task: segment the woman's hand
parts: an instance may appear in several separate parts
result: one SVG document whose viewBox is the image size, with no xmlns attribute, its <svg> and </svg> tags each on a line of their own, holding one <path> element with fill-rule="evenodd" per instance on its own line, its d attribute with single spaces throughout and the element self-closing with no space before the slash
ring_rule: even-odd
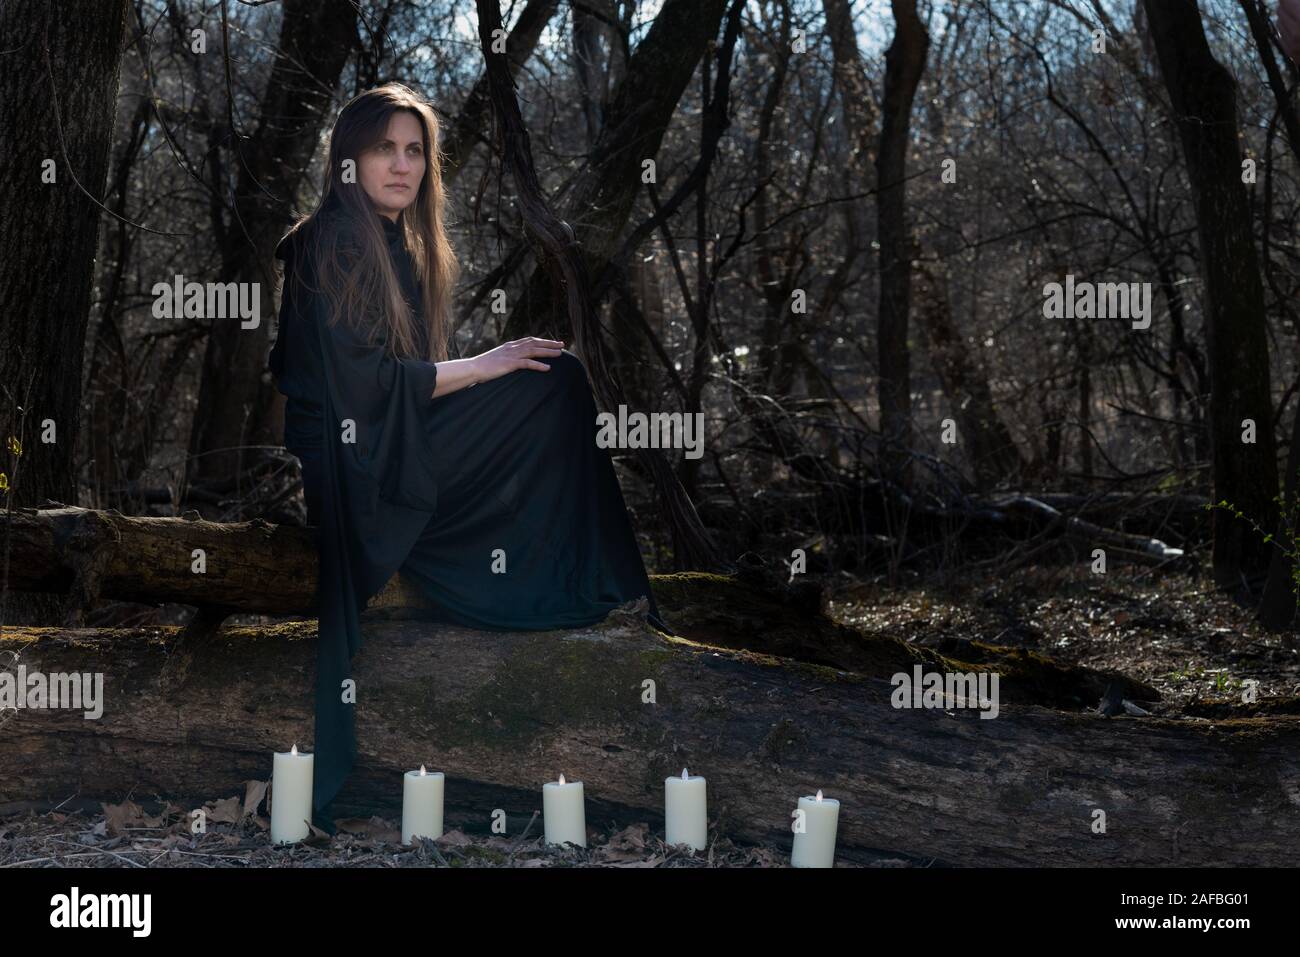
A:
<svg viewBox="0 0 1300 957">
<path fill-rule="evenodd" d="M 559 356 L 565 344 L 561 341 L 527 337 L 506 343 L 472 358 L 478 382 L 489 381 L 518 369 L 532 369 L 550 372 L 550 366 L 537 360 L 534 356 Z"/>
</svg>

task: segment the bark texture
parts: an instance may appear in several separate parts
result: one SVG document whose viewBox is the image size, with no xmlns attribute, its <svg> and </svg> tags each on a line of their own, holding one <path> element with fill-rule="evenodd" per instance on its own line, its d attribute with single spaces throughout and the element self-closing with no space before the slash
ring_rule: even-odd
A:
<svg viewBox="0 0 1300 957">
<path fill-rule="evenodd" d="M 14 505 L 34 504 L 49 497 L 73 502 L 77 495 L 77 471 L 74 460 L 80 428 L 84 344 L 89 317 L 101 205 L 105 190 L 115 114 L 127 5 L 125 0 L 76 0 L 58 5 L 44 0 L 13 0 L 0 5 L 0 139 L 6 154 L 0 170 L 0 282 L 0 428 L 0 468 L 11 491 L 5 497 Z M 23 597 L 0 612 L 0 621 L 47 621 L 52 609 L 38 598 Z"/>
<path fill-rule="evenodd" d="M 883 470 L 889 480 L 904 486 L 910 484 L 911 408 L 909 326 L 910 319 L 912 262 L 916 255 L 906 216 L 907 151 L 910 143 L 910 125 L 913 100 L 924 69 L 929 42 L 928 33 L 917 13 L 915 0 L 891 0 L 896 32 L 886 55 L 880 151 L 876 160 L 880 290 L 877 335 L 880 429 L 884 445 Z"/>
<path fill-rule="evenodd" d="M 1234 78 L 1210 50 L 1196 0 L 1144 0 L 1152 40 L 1177 121 L 1197 222 L 1211 374 L 1211 435 L 1215 502 L 1224 501 L 1266 530 L 1276 529 L 1278 481 L 1264 297 L 1257 252 L 1254 245 L 1248 196 L 1242 180 L 1242 157 Z M 1246 523 L 1226 511 L 1215 511 L 1213 565 L 1217 585 L 1235 588 L 1245 579 L 1264 580 L 1271 560 L 1271 547 Z M 1255 421 L 1255 442 L 1243 442 L 1243 421 Z"/>
<path fill-rule="evenodd" d="M 907 710 L 893 708 L 887 679 L 665 638 L 636 620 L 612 618 L 588 630 L 530 633 L 486 633 L 409 621 L 370 621 L 356 662 L 358 769 L 339 798 L 341 811 L 396 813 L 402 772 L 423 762 L 446 772 L 448 809 L 486 826 L 495 807 L 505 808 L 513 834 L 540 804 L 539 786 L 561 774 L 584 783 L 591 814 L 633 811 L 653 820 L 662 813 L 664 778 L 687 768 L 708 778 L 711 823 L 734 838 L 786 842 L 796 798 L 821 790 L 841 801 L 838 846 L 886 849 L 957 865 L 1284 865 L 1300 832 L 1300 716 L 1217 719 L 1105 718 L 1003 702 L 998 717 L 987 721 L 971 708 Z M 42 672 L 103 672 L 104 715 L 95 721 L 69 710 L 23 710 L 8 713 L 0 757 L 0 801 L 63 800 L 70 796 L 211 798 L 242 790 L 243 780 L 269 778 L 272 751 L 310 745 L 314 622 L 226 629 L 201 651 L 190 681 L 168 695 L 159 690 L 171 629 L 76 631 L 33 629 L 6 633 L 0 652 Z M 1093 833 L 1096 810 L 1105 811 L 1106 833 Z"/>
<path fill-rule="evenodd" d="M 197 407 L 191 429 L 189 482 L 231 486 L 246 464 L 244 446 L 278 444 L 284 399 L 274 390 L 265 359 L 273 341 L 275 276 L 272 267 L 275 246 L 293 221 L 298 193 L 316 149 L 344 66 L 357 45 L 357 4 L 345 0 L 284 0 L 282 21 L 275 61 L 262 99 L 259 124 L 252 136 L 234 144 L 239 172 L 233 209 L 226 222 L 219 216 L 214 225 L 223 255 L 219 283 L 258 283 L 261 321 L 256 328 L 245 329 L 237 318 L 211 318 Z"/>
</svg>

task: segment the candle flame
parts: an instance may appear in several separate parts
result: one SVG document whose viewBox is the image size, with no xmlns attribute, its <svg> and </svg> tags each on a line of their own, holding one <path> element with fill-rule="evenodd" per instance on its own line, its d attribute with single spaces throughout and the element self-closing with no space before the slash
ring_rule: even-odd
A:
<svg viewBox="0 0 1300 957">
<path fill-rule="evenodd" d="M 563 773 L 562 772 L 559 776 L 559 780 L 558 782 L 561 786 L 565 783 L 565 779 Z"/>
<path fill-rule="evenodd" d="M 816 796 L 816 801 L 820 803 L 823 799 L 823 793 L 821 789 L 818 789 Z"/>
<path fill-rule="evenodd" d="M 296 756 L 298 753 L 297 748 L 295 743 L 292 748 L 291 750 L 291 754 Z"/>
<path fill-rule="evenodd" d="M 426 768 L 424 764 L 422 764 L 419 772 L 421 776 L 425 776 L 427 773 Z"/>
<path fill-rule="evenodd" d="M 688 775 L 687 770 L 684 766 L 682 773 L 682 779 L 684 780 L 688 780 Z"/>
</svg>

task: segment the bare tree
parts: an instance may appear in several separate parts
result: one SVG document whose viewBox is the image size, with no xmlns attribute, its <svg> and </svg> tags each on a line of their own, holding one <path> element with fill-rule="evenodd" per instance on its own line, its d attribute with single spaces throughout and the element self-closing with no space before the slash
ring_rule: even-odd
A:
<svg viewBox="0 0 1300 957">
<path fill-rule="evenodd" d="M 1176 115 L 1195 210 L 1205 288 L 1211 377 L 1211 431 L 1215 500 L 1224 501 L 1264 528 L 1276 527 L 1278 480 L 1263 290 L 1246 192 L 1242 182 L 1242 160 L 1234 78 L 1210 51 L 1196 0 L 1143 0 L 1164 82 Z M 1215 580 L 1220 587 L 1237 587 L 1245 579 L 1266 577 L 1271 549 L 1248 524 L 1223 511 L 1215 511 L 1213 562 Z M 1242 441 L 1248 420 L 1254 424 L 1254 442 Z"/>
<path fill-rule="evenodd" d="M 471 150 L 488 135 L 487 126 L 491 116 L 491 105 L 486 71 L 480 77 L 460 108 L 455 120 L 446 131 L 442 146 L 446 158 L 443 173 L 444 182 L 449 189 L 463 167 Z M 559 0 L 529 0 L 509 34 L 506 53 L 513 77 L 532 54 L 543 30 L 554 17 Z"/>
<path fill-rule="evenodd" d="M 633 52 L 607 112 L 598 140 L 567 198 L 560 218 L 569 223 L 587 261 L 587 272 L 596 277 L 616 248 L 642 183 L 643 162 L 657 158 L 659 146 L 685 88 L 693 76 L 707 45 L 716 39 L 726 0 L 665 0 L 646 35 Z M 506 340 L 544 331 L 561 339 L 571 336 L 565 309 L 553 310 L 559 293 L 554 277 L 543 265 L 533 271 L 525 293 L 507 321 L 503 334 Z"/>
<path fill-rule="evenodd" d="M 259 283 L 261 317 L 273 316 L 274 277 L 271 268 L 274 247 L 292 221 L 298 191 L 316 149 L 344 65 L 357 45 L 356 4 L 348 0 L 284 0 L 280 35 L 274 63 L 261 102 L 260 119 L 256 130 L 245 140 L 241 137 L 228 99 L 227 128 L 237 158 L 238 182 L 228 218 L 214 223 L 222 258 L 219 282 Z M 274 443 L 284 404 L 264 375 L 272 322 L 264 322 L 254 329 L 243 329 L 238 321 L 216 320 L 209 330 L 197 407 L 191 428 L 188 482 L 230 485 L 245 465 L 244 445 Z"/>
<path fill-rule="evenodd" d="M 878 189 L 876 196 L 879 247 L 880 291 L 877 331 L 878 335 L 880 425 L 885 451 L 881 461 L 888 477 L 901 485 L 909 485 L 911 433 L 911 383 L 908 332 L 911 301 L 912 261 L 915 257 L 914 240 L 908 228 L 906 205 L 907 150 L 909 146 L 912 104 L 925 64 L 929 43 L 928 32 L 918 16 L 915 0 L 890 0 L 895 22 L 895 35 L 886 55 L 880 148 L 876 161 Z"/>
<path fill-rule="evenodd" d="M 0 5 L 0 139 L 8 153 L 0 171 L 0 311 L 5 328 L 0 338 L 0 386 L 3 390 L 0 439 L 6 446 L 0 468 L 11 487 L 4 504 L 38 506 L 47 499 L 76 504 L 77 490 L 73 456 L 79 432 L 83 355 L 88 321 L 101 202 L 106 183 L 126 19 L 126 0 L 77 0 L 57 5 L 46 0 L 12 0 Z M 51 602 L 25 599 L 10 609 L 10 621 L 40 621 L 52 611 Z"/>
<path fill-rule="evenodd" d="M 571 233 L 547 206 L 537 175 L 517 102 L 510 87 L 509 71 L 503 57 L 490 52 L 493 32 L 501 27 L 498 0 L 478 0 L 480 35 L 483 43 L 491 94 L 502 136 L 505 167 L 512 174 L 519 195 L 526 227 L 542 248 L 548 266 L 560 275 L 567 292 L 567 304 L 578 345 L 600 405 L 616 409 L 623 401 L 622 389 L 609 372 L 603 344 L 599 338 L 591 292 L 591 283 L 581 251 L 573 244 Z M 717 568 L 724 560 L 702 525 L 690 499 L 659 450 L 643 448 L 637 452 L 655 481 L 673 534 L 674 556 L 680 567 Z"/>
<path fill-rule="evenodd" d="M 1282 629 L 1291 626 L 1295 619 L 1297 604 L 1295 591 L 1300 558 L 1292 554 L 1297 546 L 1297 530 L 1291 525 L 1296 519 L 1297 499 L 1300 495 L 1300 409 L 1293 414 L 1293 423 L 1283 485 L 1283 500 L 1286 509 L 1278 516 L 1277 544 L 1272 553 L 1268 576 L 1260 606 L 1259 617 L 1262 624 L 1271 629 Z M 1293 156 L 1300 162 L 1300 114 L 1297 110 L 1293 93 L 1287 86 L 1275 57 L 1266 14 L 1257 0 L 1240 0 L 1267 77 L 1268 85 L 1277 103 L 1278 113 L 1287 131 Z"/>
</svg>

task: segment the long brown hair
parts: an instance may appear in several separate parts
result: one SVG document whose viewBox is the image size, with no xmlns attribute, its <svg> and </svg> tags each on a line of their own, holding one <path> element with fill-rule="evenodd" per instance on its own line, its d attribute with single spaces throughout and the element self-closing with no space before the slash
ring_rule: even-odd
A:
<svg viewBox="0 0 1300 957">
<path fill-rule="evenodd" d="M 373 344 L 382 323 L 390 350 L 398 356 L 423 358 L 434 362 L 447 360 L 453 295 L 460 268 L 446 230 L 447 199 L 444 191 L 438 118 L 428 102 L 405 85 L 390 83 L 359 93 L 342 108 L 331 133 L 320 206 L 293 225 L 286 238 L 305 237 L 319 287 L 330 306 L 329 323 L 344 317 L 359 328 L 365 328 Z M 391 260 L 379 215 L 358 179 L 361 153 L 384 138 L 390 118 L 398 110 L 409 110 L 421 124 L 426 165 L 415 202 L 400 212 L 397 222 L 422 287 L 422 313 L 426 354 L 417 356 L 417 340 L 413 314 L 404 300 Z M 344 182 L 344 162 L 354 160 L 352 182 Z"/>
</svg>

